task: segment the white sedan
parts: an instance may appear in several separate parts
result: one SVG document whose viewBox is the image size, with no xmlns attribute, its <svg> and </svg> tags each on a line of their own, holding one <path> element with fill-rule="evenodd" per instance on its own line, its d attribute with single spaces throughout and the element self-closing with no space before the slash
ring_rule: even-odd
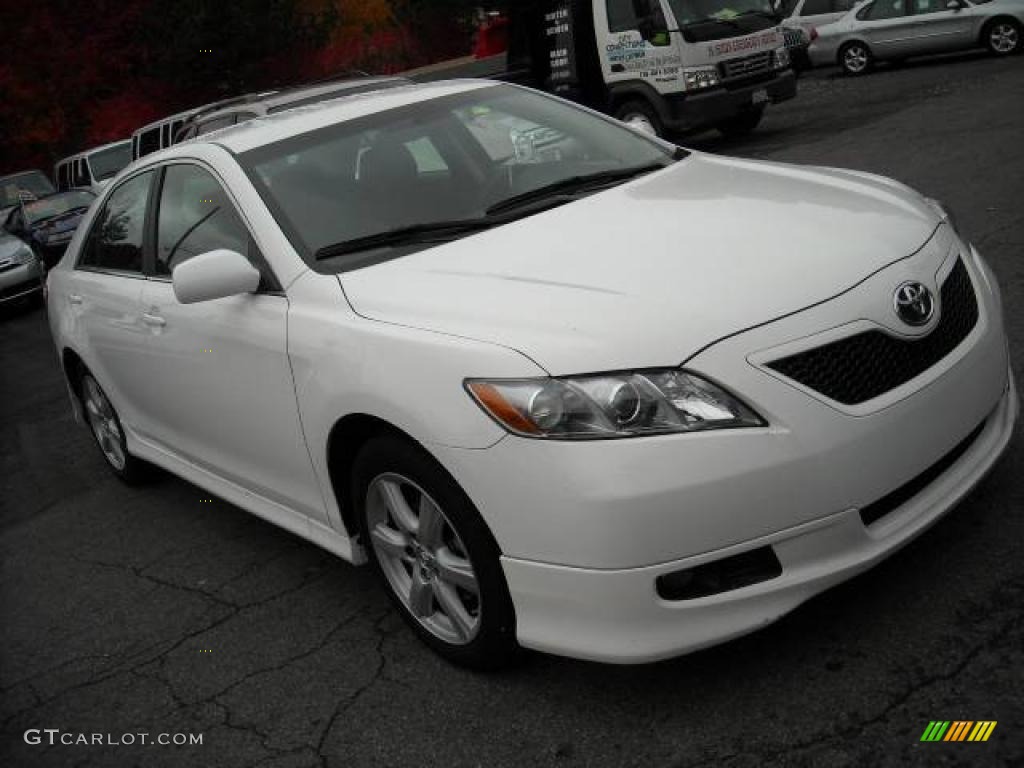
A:
<svg viewBox="0 0 1024 768">
<path fill-rule="evenodd" d="M 870 70 L 877 60 L 901 61 L 911 57 L 985 47 L 994 55 L 1003 56 L 1021 53 L 1024 30 L 1024 0 L 871 0 L 858 5 L 837 21 L 817 28 L 817 36 L 808 49 L 809 58 L 814 65 L 838 64 L 848 75 L 860 75 Z"/>
<path fill-rule="evenodd" d="M 891 180 L 847 170 L 799 167 L 688 152 L 556 98 L 506 84 L 459 80 L 362 94 L 244 123 L 150 155 L 124 170 L 97 201 L 49 282 L 49 318 L 75 410 L 89 425 L 111 470 L 129 482 L 154 463 L 354 563 L 370 562 L 413 630 L 445 657 L 476 668 L 500 666 L 521 647 L 609 662 L 641 662 L 673 656 L 760 628 L 826 588 L 870 567 L 939 520 L 978 482 L 1007 446 L 1018 411 L 995 276 L 938 204 Z M 518 126 L 507 144 L 489 139 L 508 124 Z"/>
</svg>

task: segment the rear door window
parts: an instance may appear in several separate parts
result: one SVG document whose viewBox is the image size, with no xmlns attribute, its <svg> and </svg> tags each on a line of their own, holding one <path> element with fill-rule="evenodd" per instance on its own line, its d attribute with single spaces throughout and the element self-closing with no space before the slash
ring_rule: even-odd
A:
<svg viewBox="0 0 1024 768">
<path fill-rule="evenodd" d="M 146 210 L 148 205 L 153 171 L 147 171 L 126 181 L 113 191 L 94 221 L 79 261 L 79 266 L 130 273 L 141 273 Z"/>
</svg>

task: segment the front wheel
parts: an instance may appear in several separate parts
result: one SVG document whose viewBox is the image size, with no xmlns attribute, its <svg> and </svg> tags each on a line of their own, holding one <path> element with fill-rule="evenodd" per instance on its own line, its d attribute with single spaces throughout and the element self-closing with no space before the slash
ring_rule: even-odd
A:
<svg viewBox="0 0 1024 768">
<path fill-rule="evenodd" d="M 404 619 L 426 644 L 449 661 L 474 669 L 489 670 L 505 666 L 517 656 L 514 611 L 499 559 L 500 550 L 473 504 L 450 475 L 420 447 L 396 436 L 382 436 L 369 441 L 357 456 L 353 469 L 353 501 L 357 506 L 362 539 L 372 564 Z"/>
<path fill-rule="evenodd" d="M 717 125 L 717 129 L 727 138 L 740 138 L 748 135 L 756 129 L 762 119 L 764 112 L 764 106 L 737 115 Z"/>
<path fill-rule="evenodd" d="M 650 104 L 645 101 L 637 100 L 632 100 L 621 104 L 615 112 L 616 119 L 641 132 L 660 137 L 665 135 L 664 127 L 657 113 Z"/>
<path fill-rule="evenodd" d="M 1009 19 L 999 19 L 989 25 L 983 34 L 983 38 L 986 46 L 991 53 L 998 56 L 1005 56 L 1018 52 L 1021 48 L 1021 26 Z"/>
<path fill-rule="evenodd" d="M 844 72 L 848 75 L 855 76 L 866 73 L 871 67 L 873 63 L 873 56 L 866 44 L 859 42 L 851 42 L 843 46 L 839 52 L 839 63 Z"/>
</svg>

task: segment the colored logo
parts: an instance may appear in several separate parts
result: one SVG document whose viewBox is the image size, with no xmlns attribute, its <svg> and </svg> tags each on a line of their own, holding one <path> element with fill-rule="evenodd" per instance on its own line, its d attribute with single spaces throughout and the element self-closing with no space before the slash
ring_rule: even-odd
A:
<svg viewBox="0 0 1024 768">
<path fill-rule="evenodd" d="M 930 721 L 919 741 L 924 742 L 933 742 L 940 741 L 957 742 L 970 741 L 975 742 L 988 741 L 998 721 Z"/>
</svg>

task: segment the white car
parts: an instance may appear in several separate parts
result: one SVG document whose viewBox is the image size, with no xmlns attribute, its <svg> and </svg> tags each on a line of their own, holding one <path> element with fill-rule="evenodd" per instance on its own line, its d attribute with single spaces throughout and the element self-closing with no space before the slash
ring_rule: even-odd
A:
<svg viewBox="0 0 1024 768">
<path fill-rule="evenodd" d="M 860 75 L 870 70 L 876 61 L 901 61 L 911 57 L 984 47 L 997 57 L 1021 53 L 1024 28 L 1024 0 L 871 0 L 858 6 L 837 21 L 817 28 L 817 36 L 807 51 L 813 65 L 838 64 L 848 75 Z"/>
<path fill-rule="evenodd" d="M 498 666 L 522 647 L 608 662 L 644 662 L 679 654 L 763 627 L 814 594 L 873 565 L 936 522 L 976 484 L 1006 448 L 1018 412 L 995 275 L 937 204 L 891 180 L 847 170 L 799 167 L 688 152 L 554 97 L 506 84 L 456 80 L 363 94 L 247 122 L 146 157 L 123 172 L 94 206 L 49 282 L 50 325 L 76 411 L 87 420 L 112 470 L 129 481 L 150 461 L 352 562 L 372 562 L 405 618 L 426 642 L 451 660 L 478 667 Z M 554 132 L 565 137 L 563 152 L 533 153 L 522 142 Z M 488 123 L 517 126 L 514 142 L 481 144 Z"/>
</svg>

